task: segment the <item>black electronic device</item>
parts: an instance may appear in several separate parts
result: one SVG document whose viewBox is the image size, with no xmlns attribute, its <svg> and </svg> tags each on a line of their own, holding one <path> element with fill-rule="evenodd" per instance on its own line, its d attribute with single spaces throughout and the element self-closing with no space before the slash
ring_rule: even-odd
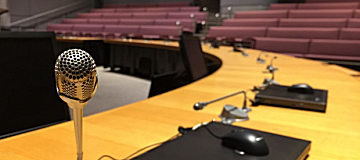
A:
<svg viewBox="0 0 360 160">
<path fill-rule="evenodd" d="M 185 134 L 175 139 L 165 142 L 164 144 L 134 158 L 132 160 L 209 160 L 286 160 L 304 160 L 307 156 L 310 150 L 311 142 L 309 141 L 280 135 L 247 128 L 229 125 L 216 122 L 211 122 L 205 126 L 201 126 L 195 130 L 187 130 Z M 259 156 L 248 154 L 240 154 L 239 152 L 235 152 L 234 149 L 226 147 L 222 145 L 222 139 L 215 138 L 209 131 L 218 136 L 224 136 L 234 130 L 240 131 L 252 135 L 257 135 L 265 139 L 269 152 L 267 155 Z"/>
<path fill-rule="evenodd" d="M 312 89 L 313 93 L 309 93 L 310 88 L 303 89 L 305 84 L 302 89 L 295 88 L 292 88 L 293 86 L 272 85 L 268 85 L 265 89 L 261 90 L 256 94 L 254 102 L 257 104 L 255 105 L 261 104 L 275 106 L 292 108 L 297 109 L 308 110 L 322 112 L 326 111 L 328 92 L 327 90 L 316 89 Z M 290 91 L 294 89 L 298 92 Z"/>
<path fill-rule="evenodd" d="M 1 104 L 0 109 L 0 138 L 4 138 L 36 129 L 46 127 L 55 124 L 70 120 L 69 111 L 67 105 L 58 97 L 55 85 L 55 80 L 54 67 L 56 56 L 55 48 L 56 46 L 55 34 L 52 32 L 0 32 L 0 50 L 1 54 L 0 63 L 0 71 L 2 75 L 0 79 L 0 100 Z"/>
<path fill-rule="evenodd" d="M 243 154 L 248 154 L 258 156 L 264 156 L 269 154 L 269 149 L 264 138 L 263 137 L 253 133 L 254 132 L 248 132 L 240 130 L 234 130 L 221 137 L 222 141 L 222 145 L 237 150 L 235 151 L 243 152 Z"/>
<path fill-rule="evenodd" d="M 194 81 L 198 80 L 198 79 L 202 78 L 208 74 L 208 71 L 206 66 L 200 41 L 199 37 L 196 37 L 191 34 L 185 34 L 185 33 L 180 36 L 180 38 L 179 42 L 181 54 L 183 58 L 184 64 L 186 69 L 190 74 L 191 80 Z"/>
</svg>

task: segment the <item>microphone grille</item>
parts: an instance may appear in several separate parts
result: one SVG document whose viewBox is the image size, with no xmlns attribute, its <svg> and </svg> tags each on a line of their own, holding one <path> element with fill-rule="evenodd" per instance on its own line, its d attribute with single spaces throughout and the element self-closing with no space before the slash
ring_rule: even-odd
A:
<svg viewBox="0 0 360 160">
<path fill-rule="evenodd" d="M 82 50 L 78 49 L 70 49 L 65 51 L 60 55 L 56 61 L 55 67 L 56 83 L 61 93 L 69 97 L 80 99 L 82 100 L 90 98 L 94 91 L 94 89 L 97 84 L 94 84 L 97 82 L 96 71 L 96 66 L 95 62 L 91 56 L 86 52 Z"/>
</svg>

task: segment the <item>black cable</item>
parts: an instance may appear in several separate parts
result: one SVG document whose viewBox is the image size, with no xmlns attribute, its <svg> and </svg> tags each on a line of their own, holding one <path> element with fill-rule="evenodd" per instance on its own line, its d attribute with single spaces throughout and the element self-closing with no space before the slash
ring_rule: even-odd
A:
<svg viewBox="0 0 360 160">
<path fill-rule="evenodd" d="M 109 155 L 105 155 L 101 156 L 98 160 L 103 160 L 101 159 L 106 157 L 109 158 L 113 160 L 130 160 L 128 159 L 140 152 L 148 148 L 156 145 L 160 145 L 168 141 L 175 139 L 181 135 L 182 134 L 178 133 L 167 140 L 160 142 L 149 145 L 140 149 L 126 157 L 127 158 L 121 159 L 117 159 Z"/>
<path fill-rule="evenodd" d="M 208 125 L 203 125 L 204 128 L 214 137 L 218 139 L 222 139 L 220 138 L 222 137 L 218 136 L 211 131 L 207 126 Z"/>
</svg>

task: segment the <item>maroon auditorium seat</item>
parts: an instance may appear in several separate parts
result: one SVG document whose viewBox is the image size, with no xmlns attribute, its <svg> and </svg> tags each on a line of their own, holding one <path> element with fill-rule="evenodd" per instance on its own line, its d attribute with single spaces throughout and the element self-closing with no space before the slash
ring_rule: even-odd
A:
<svg viewBox="0 0 360 160">
<path fill-rule="evenodd" d="M 133 37 L 137 35 L 138 35 L 140 26 L 136 25 L 105 25 L 103 32 L 103 36 L 106 38 L 112 38 L 129 37 Z"/>
<path fill-rule="evenodd" d="M 180 10 L 180 8 L 178 7 L 156 7 L 154 8 L 146 8 L 146 12 L 179 12 Z"/>
<path fill-rule="evenodd" d="M 62 23 L 65 24 L 88 24 L 88 19 L 82 18 L 64 18 L 66 19 L 62 19 Z"/>
<path fill-rule="evenodd" d="M 236 37 L 238 40 L 236 41 L 240 41 L 242 39 L 240 38 L 249 37 L 265 37 L 266 33 L 266 27 L 237 27 L 217 26 L 213 26 L 211 27 L 210 28 L 208 34 L 205 39 L 208 40 L 218 40 L 235 41 Z"/>
<path fill-rule="evenodd" d="M 285 27 L 269 27 L 267 31 L 267 33 L 266 37 L 270 37 L 287 38 L 295 38 L 314 39 L 337 39 L 339 34 L 339 29 L 337 28 L 301 28 L 289 27 L 291 28 Z"/>
<path fill-rule="evenodd" d="M 183 12 L 199 12 L 200 10 L 200 8 L 199 7 L 189 6 L 187 7 L 180 7 L 180 10 L 178 11 Z"/>
<path fill-rule="evenodd" d="M 357 2 L 343 2 L 341 3 L 299 3 L 297 9 L 358 9 L 359 5 L 359 3 Z"/>
<path fill-rule="evenodd" d="M 191 4 L 188 2 L 167 2 L 165 3 L 157 3 L 157 6 L 160 7 L 177 7 L 184 6 L 188 6 Z"/>
<path fill-rule="evenodd" d="M 343 9 L 331 10 L 333 9 L 328 10 L 324 9 L 323 10 L 319 10 L 313 9 L 315 10 L 290 10 L 289 13 L 288 18 L 352 18 L 354 10 L 350 9 Z"/>
<path fill-rule="evenodd" d="M 47 27 L 47 31 L 54 31 L 55 34 L 58 35 L 71 36 L 72 35 L 71 32 L 72 34 L 73 25 L 71 24 L 48 24 Z"/>
<path fill-rule="evenodd" d="M 78 13 L 77 16 L 77 18 L 101 18 L 102 17 L 102 13 Z"/>
<path fill-rule="evenodd" d="M 181 32 L 179 32 L 179 30 L 177 26 L 141 26 L 139 32 L 140 35 L 142 35 L 142 38 L 151 39 L 178 39 Z"/>
<path fill-rule="evenodd" d="M 120 20 L 119 24 L 122 25 L 152 25 L 154 24 L 154 20 L 152 19 L 120 19 Z"/>
<path fill-rule="evenodd" d="M 73 36 L 77 36 L 94 37 L 100 37 L 104 36 L 102 34 L 104 27 L 103 25 L 91 24 L 78 24 L 73 26 Z"/>
<path fill-rule="evenodd" d="M 222 26 L 256 26 L 274 27 L 277 27 L 278 23 L 278 19 L 276 18 L 256 18 L 252 19 L 227 19 L 223 20 Z"/>
<path fill-rule="evenodd" d="M 89 22 L 87 23 L 91 24 L 95 24 L 110 25 L 116 25 L 120 22 L 119 21 L 118 19 L 112 19 L 114 18 L 108 19 L 103 18 L 101 19 L 89 19 Z"/>
<path fill-rule="evenodd" d="M 308 50 L 310 43 L 310 39 L 299 39 L 281 38 L 261 37 L 255 37 L 255 43 L 254 48 L 260 50 L 268 51 L 273 52 L 280 53 L 297 57 L 303 57 L 308 51 Z"/>
<path fill-rule="evenodd" d="M 288 12 L 288 10 L 265 10 L 263 11 L 238 11 L 234 13 L 234 18 L 287 18 Z"/>
<path fill-rule="evenodd" d="M 360 9 L 358 9 L 354 11 L 354 15 L 353 18 L 360 18 Z"/>
<path fill-rule="evenodd" d="M 317 39 L 312 41 L 310 45 L 309 53 L 305 55 L 305 57 L 315 59 L 339 60 L 354 61 L 360 61 L 360 41 L 354 40 L 325 40 Z"/>
<path fill-rule="evenodd" d="M 333 2 L 331 3 L 336 2 L 359 2 L 359 0 L 306 0 L 306 3 L 326 3 Z"/>
<path fill-rule="evenodd" d="M 146 10 L 146 8 L 118 8 L 117 7 L 116 12 L 145 12 Z"/>
<path fill-rule="evenodd" d="M 197 22 L 201 21 L 205 21 L 207 19 L 208 13 L 206 12 L 168 12 L 167 18 L 174 18 L 172 19 L 177 18 L 181 18 L 183 19 L 190 18 L 190 15 L 193 14 L 195 19 Z"/>
<path fill-rule="evenodd" d="M 105 4 L 104 3 L 103 8 L 126 8 L 127 6 L 127 4 Z"/>
<path fill-rule="evenodd" d="M 167 16 L 167 12 L 137 12 L 133 13 L 133 14 L 132 18 L 144 18 L 155 19 L 166 18 Z"/>
<path fill-rule="evenodd" d="M 348 40 L 360 40 L 360 28 L 341 28 L 340 31 L 339 39 Z"/>
<path fill-rule="evenodd" d="M 176 26 L 176 22 L 179 21 L 180 23 L 180 25 L 183 29 L 184 30 L 193 32 L 194 31 L 194 27 L 191 19 L 189 18 L 185 19 L 155 19 L 154 24 L 155 25 L 163 25 L 172 26 L 170 25 Z"/>
<path fill-rule="evenodd" d="M 348 21 L 347 27 L 350 28 L 360 28 L 360 19 L 356 18 L 349 18 Z"/>
<path fill-rule="evenodd" d="M 155 7 L 158 5 L 155 3 L 134 3 L 126 5 L 130 8 L 144 8 L 151 7 Z"/>
<path fill-rule="evenodd" d="M 99 9 L 91 9 L 90 12 L 97 13 L 115 13 L 116 12 L 116 8 L 101 8 Z"/>
<path fill-rule="evenodd" d="M 339 28 L 346 27 L 347 25 L 347 19 L 345 18 L 285 18 L 279 20 L 279 27 L 312 27 L 335 28 L 335 27 Z"/>
<path fill-rule="evenodd" d="M 132 13 L 103 13 L 102 17 L 105 18 L 132 18 Z"/>
<path fill-rule="evenodd" d="M 282 10 L 286 9 L 284 10 L 289 9 L 297 9 L 298 4 L 296 3 L 272 3 L 274 4 L 270 4 L 269 9 L 270 10 Z"/>
</svg>

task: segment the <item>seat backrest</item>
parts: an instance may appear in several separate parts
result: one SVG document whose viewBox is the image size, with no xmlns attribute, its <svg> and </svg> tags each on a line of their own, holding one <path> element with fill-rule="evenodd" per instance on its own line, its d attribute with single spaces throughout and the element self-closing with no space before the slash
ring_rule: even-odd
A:
<svg viewBox="0 0 360 160">
<path fill-rule="evenodd" d="M 353 17 L 354 10 L 350 9 L 338 9 L 334 10 L 332 9 L 328 9 L 318 10 L 314 9 L 312 10 L 291 10 L 290 9 L 288 18 L 349 18 Z"/>
<path fill-rule="evenodd" d="M 77 18 L 101 18 L 102 17 L 102 13 L 78 13 L 77 16 Z"/>
<path fill-rule="evenodd" d="M 130 18 L 132 17 L 132 13 L 130 12 L 128 13 L 103 13 L 103 18 Z"/>
<path fill-rule="evenodd" d="M 141 26 L 139 32 L 139 34 L 144 35 L 151 35 L 168 36 L 179 36 L 179 28 L 176 26 L 163 26 L 157 25 L 155 26 Z"/>
<path fill-rule="evenodd" d="M 97 13 L 115 13 L 116 12 L 116 8 L 101 8 L 99 9 L 91 9 L 90 12 Z"/>
<path fill-rule="evenodd" d="M 356 9 L 358 10 L 354 10 L 354 14 L 353 18 L 360 18 L 360 9 Z"/>
<path fill-rule="evenodd" d="M 337 27 L 339 28 L 346 27 L 347 25 L 347 19 L 345 18 L 285 18 L 279 20 L 279 27 L 320 27 L 333 28 Z"/>
<path fill-rule="evenodd" d="M 113 33 L 130 34 L 135 34 L 139 33 L 139 30 L 140 26 L 138 25 L 105 25 L 104 30 L 104 32 Z"/>
<path fill-rule="evenodd" d="M 215 37 L 234 38 L 253 37 L 265 37 L 266 35 L 266 27 L 237 27 L 217 26 L 213 26 L 215 27 L 210 27 L 208 35 L 208 37 Z"/>
<path fill-rule="evenodd" d="M 357 9 L 359 7 L 359 3 L 357 2 L 344 2 L 340 3 L 299 3 L 298 5 L 298 9 Z"/>
<path fill-rule="evenodd" d="M 154 20 L 152 19 L 121 19 L 119 23 L 121 25 L 152 25 L 154 24 Z"/>
<path fill-rule="evenodd" d="M 118 8 L 117 7 L 116 12 L 145 12 L 146 10 L 146 8 Z"/>
<path fill-rule="evenodd" d="M 271 5 L 270 3 L 269 10 L 282 10 L 286 9 L 284 10 L 289 9 L 297 9 L 298 3 L 272 3 Z"/>
<path fill-rule="evenodd" d="M 0 60 L 0 66 L 2 74 L 7 75 L 0 78 L 0 100 L 1 104 L 0 111 L 0 139 L 22 133 L 64 122 L 70 120 L 69 110 L 66 104 L 61 100 L 57 94 L 55 82 L 55 75 L 54 71 L 55 61 L 59 53 L 56 47 L 55 33 L 50 32 L 0 32 L 0 45 L 2 56 Z"/>
<path fill-rule="evenodd" d="M 98 32 L 102 32 L 104 28 L 104 25 L 92 24 L 76 24 L 78 25 L 74 25 L 73 30 L 73 31 L 77 31 L 81 32 L 83 31 Z"/>
<path fill-rule="evenodd" d="M 349 18 L 348 21 L 347 27 L 350 28 L 360 28 L 360 19 L 356 18 Z"/>
<path fill-rule="evenodd" d="M 114 18 L 108 19 L 103 18 L 101 19 L 89 19 L 89 24 L 95 24 L 110 25 L 115 25 L 119 23 L 119 20 L 117 19 L 112 19 Z"/>
<path fill-rule="evenodd" d="M 315 39 L 337 39 L 339 35 L 339 29 L 337 28 L 303 28 L 291 27 L 293 28 L 285 27 L 269 27 L 267 31 L 267 37 L 289 38 L 296 38 Z"/>
<path fill-rule="evenodd" d="M 154 8 L 147 8 L 146 11 L 149 12 L 176 12 L 180 11 L 180 7 L 156 7 Z"/>
<path fill-rule="evenodd" d="M 339 39 L 348 40 L 360 40 L 360 28 L 341 28 L 340 31 Z"/>
<path fill-rule="evenodd" d="M 51 31 L 62 30 L 71 31 L 73 28 L 73 24 L 48 24 L 47 27 L 47 31 Z"/>
<path fill-rule="evenodd" d="M 245 26 L 252 26 L 269 27 L 277 27 L 278 23 L 278 19 L 276 18 L 255 18 L 253 19 L 227 19 L 223 20 L 222 26 L 240 26 L 238 27 Z"/>
<path fill-rule="evenodd" d="M 135 18 L 149 18 L 153 19 L 162 18 L 166 18 L 167 16 L 167 12 L 134 12 L 132 17 Z"/>
<path fill-rule="evenodd" d="M 346 56 L 355 56 L 360 57 L 359 51 L 360 49 L 360 41 L 352 40 L 333 40 L 315 39 L 317 40 L 312 40 L 310 47 L 309 54 L 331 55 Z"/>
<path fill-rule="evenodd" d="M 234 13 L 234 18 L 287 18 L 288 16 L 288 10 L 266 10 L 264 11 L 238 11 Z"/>
<path fill-rule="evenodd" d="M 255 37 L 256 42 L 254 48 L 256 49 L 274 52 L 281 53 L 291 53 L 306 54 L 308 51 L 309 46 L 310 42 L 310 39 L 298 39 L 282 38 L 262 37 Z"/>
<path fill-rule="evenodd" d="M 88 19 L 82 18 L 64 18 L 66 19 L 62 19 L 62 23 L 65 24 L 88 24 Z"/>
<path fill-rule="evenodd" d="M 179 11 L 182 12 L 199 12 L 200 11 L 200 7 L 192 6 L 183 6 L 185 7 L 180 7 Z"/>
</svg>

